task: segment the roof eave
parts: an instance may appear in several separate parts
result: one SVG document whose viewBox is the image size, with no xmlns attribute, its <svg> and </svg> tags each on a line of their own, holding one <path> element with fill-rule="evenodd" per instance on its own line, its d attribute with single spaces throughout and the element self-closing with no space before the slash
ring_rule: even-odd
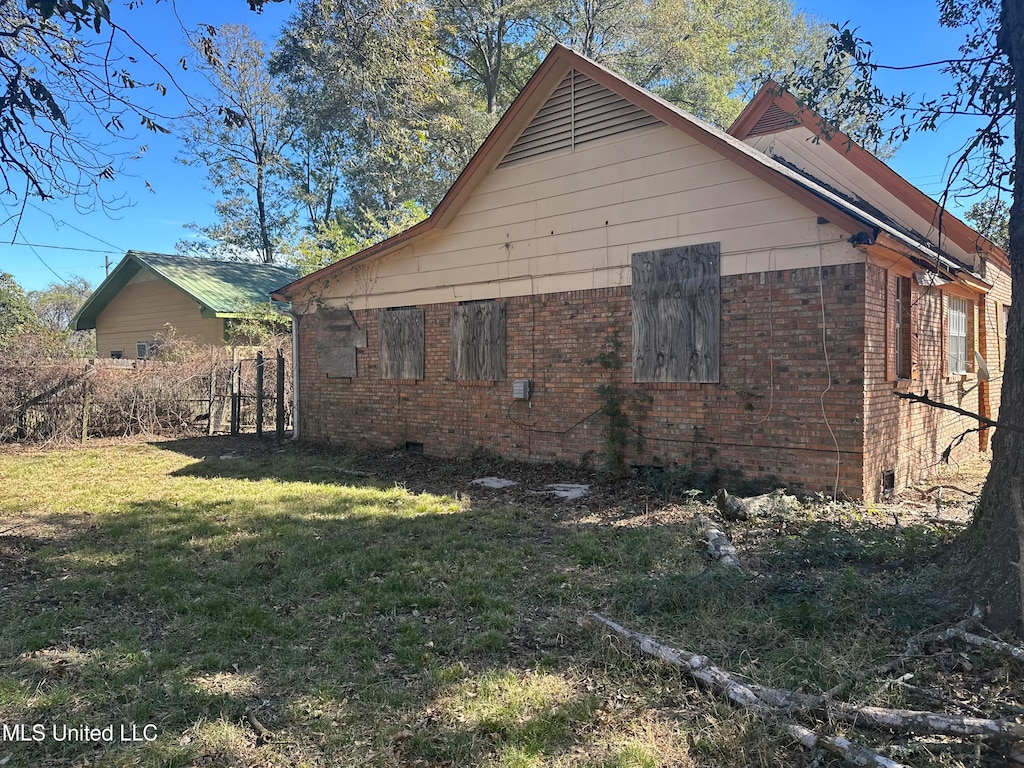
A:
<svg viewBox="0 0 1024 768">
<path fill-rule="evenodd" d="M 120 291 L 138 272 L 143 266 L 130 250 L 125 256 L 94 290 L 75 314 L 70 324 L 71 328 L 76 331 L 95 329 L 98 317 Z"/>
<path fill-rule="evenodd" d="M 873 179 L 887 191 L 903 201 L 913 210 L 966 252 L 990 256 L 1006 269 L 1010 268 L 1008 257 L 1004 251 L 947 210 L 846 134 L 826 124 L 819 115 L 799 103 L 793 95 L 772 79 L 768 79 L 726 132 L 743 141 L 773 103 L 799 120 L 801 125 L 838 152 L 846 155 L 855 166 Z"/>
</svg>

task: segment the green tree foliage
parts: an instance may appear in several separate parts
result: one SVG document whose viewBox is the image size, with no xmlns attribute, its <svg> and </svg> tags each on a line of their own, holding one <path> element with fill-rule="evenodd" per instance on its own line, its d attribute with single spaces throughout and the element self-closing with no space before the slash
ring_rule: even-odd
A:
<svg viewBox="0 0 1024 768">
<path fill-rule="evenodd" d="M 74 276 L 69 282 L 51 283 L 46 289 L 39 291 L 30 291 L 27 295 L 28 300 L 42 327 L 53 332 L 64 332 L 68 330 L 75 314 L 92 292 L 92 288 L 86 279 Z"/>
<path fill-rule="evenodd" d="M 965 219 L 981 234 L 1004 250 L 1009 250 L 1009 227 L 1010 205 L 1002 198 L 991 196 L 973 204 L 965 214 Z"/>
<path fill-rule="evenodd" d="M 531 34 L 530 23 L 532 18 L 545 12 L 540 3 L 533 0 L 436 0 L 433 7 L 437 18 L 437 45 L 451 63 L 457 78 L 471 85 L 482 99 L 486 112 L 492 114 L 503 110 L 519 91 L 535 67 L 540 51 L 541 40 Z"/>
<path fill-rule="evenodd" d="M 11 274 L 4 272 L 0 272 L 0 350 L 7 351 L 14 340 L 19 335 L 40 329 L 41 325 L 30 303 L 27 295 Z"/>
<path fill-rule="evenodd" d="M 219 196 L 214 208 L 218 221 L 211 225 L 191 225 L 205 240 L 180 243 L 178 249 L 231 258 L 252 258 L 272 264 L 281 245 L 293 235 L 296 218 L 294 200 L 288 195 L 291 166 L 288 157 L 294 131 L 284 120 L 285 99 L 270 74 L 265 48 L 246 25 L 225 24 L 219 27 L 205 26 L 191 40 L 195 65 L 205 75 L 213 96 L 192 99 L 193 107 L 183 124 L 183 163 L 204 168 L 210 188 Z"/>
<path fill-rule="evenodd" d="M 290 124 L 294 126 L 296 155 L 293 192 L 306 206 L 311 230 L 341 215 L 357 220 L 368 214 L 380 217 L 409 200 L 432 209 L 468 160 L 491 123 L 475 114 L 469 94 L 455 84 L 436 45 L 434 15 L 425 5 L 394 0 L 361 3 L 304 0 L 285 29 L 274 56 L 273 69 L 284 80 Z"/>
<path fill-rule="evenodd" d="M 388 212 L 382 217 L 369 211 L 358 221 L 342 217 L 336 218 L 317 226 L 315 230 L 303 236 L 289 253 L 289 259 L 304 276 L 404 231 L 427 217 L 427 211 L 422 205 L 409 201 Z"/>
<path fill-rule="evenodd" d="M 93 330 L 83 331 L 74 331 L 70 328 L 73 317 L 92 292 L 92 287 L 83 277 L 73 277 L 69 282 L 52 283 L 44 290 L 27 292 L 27 298 L 32 309 L 38 320 L 39 329 L 49 337 L 50 354 L 62 355 L 87 356 L 95 353 L 95 334 Z"/>
<path fill-rule="evenodd" d="M 825 38 L 823 29 L 795 11 L 790 0 L 691 0 L 681 3 L 670 0 L 660 0 L 651 4 L 648 19 L 650 42 L 645 45 L 645 55 L 634 57 L 629 74 L 639 80 L 646 76 L 645 85 L 679 106 L 714 124 L 724 128 L 734 120 L 768 74 L 777 77 L 794 69 L 805 69 L 819 57 Z"/>
</svg>

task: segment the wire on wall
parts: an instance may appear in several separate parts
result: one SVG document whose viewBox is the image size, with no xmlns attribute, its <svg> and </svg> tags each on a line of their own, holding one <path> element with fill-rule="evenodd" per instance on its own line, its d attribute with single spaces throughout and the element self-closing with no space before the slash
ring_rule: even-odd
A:
<svg viewBox="0 0 1024 768">
<path fill-rule="evenodd" d="M 769 404 L 768 409 L 763 418 L 750 422 L 755 425 L 764 423 L 772 414 L 774 402 L 774 339 L 773 316 L 773 292 L 774 272 L 772 268 L 774 262 L 775 248 L 769 249 L 769 259 L 767 275 L 768 279 L 769 328 L 770 335 L 769 348 Z"/>
<path fill-rule="evenodd" d="M 819 256 L 819 266 L 818 270 L 819 278 L 819 292 L 822 321 L 822 347 L 826 366 L 827 380 L 827 385 L 820 395 L 820 407 L 824 422 L 833 440 L 836 451 L 836 476 L 833 495 L 833 499 L 838 499 L 838 495 L 842 457 L 837 437 L 829 422 L 825 407 L 825 397 L 833 386 L 833 382 L 830 359 L 827 348 L 827 329 L 823 285 L 823 272 L 824 264 L 823 251 L 820 236 L 820 224 L 819 226 L 818 250 Z"/>
</svg>

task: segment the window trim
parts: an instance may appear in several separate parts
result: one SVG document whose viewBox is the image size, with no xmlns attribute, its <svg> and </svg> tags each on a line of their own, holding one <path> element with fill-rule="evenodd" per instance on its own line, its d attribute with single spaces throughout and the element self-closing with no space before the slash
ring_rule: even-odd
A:
<svg viewBox="0 0 1024 768">
<path fill-rule="evenodd" d="M 970 353 L 970 325 L 971 313 L 969 300 L 960 296 L 950 295 L 947 302 L 946 347 L 947 371 L 950 376 L 962 376 L 970 373 L 969 357 Z"/>
<path fill-rule="evenodd" d="M 895 279 L 893 302 L 894 321 L 893 326 L 894 375 L 896 381 L 905 381 L 914 378 L 913 332 L 913 298 L 912 281 L 909 276 L 897 275 Z"/>
</svg>

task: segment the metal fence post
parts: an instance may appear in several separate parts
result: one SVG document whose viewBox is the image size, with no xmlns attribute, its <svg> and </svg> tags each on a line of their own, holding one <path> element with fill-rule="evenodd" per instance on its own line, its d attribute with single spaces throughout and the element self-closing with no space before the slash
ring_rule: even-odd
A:
<svg viewBox="0 0 1024 768">
<path fill-rule="evenodd" d="M 285 423 L 285 377 L 286 373 L 284 356 L 282 351 L 278 348 L 276 359 L 276 433 L 277 439 L 283 439 Z"/>
<path fill-rule="evenodd" d="M 264 410 L 263 406 L 264 390 L 264 359 L 263 350 L 258 350 L 256 357 L 256 430 L 257 437 L 261 439 L 263 435 L 263 420 Z"/>
<path fill-rule="evenodd" d="M 238 435 L 240 430 L 241 390 L 241 363 L 238 358 L 238 349 L 233 347 L 232 354 L 231 383 L 231 401 L 230 434 L 234 436 Z"/>
</svg>

